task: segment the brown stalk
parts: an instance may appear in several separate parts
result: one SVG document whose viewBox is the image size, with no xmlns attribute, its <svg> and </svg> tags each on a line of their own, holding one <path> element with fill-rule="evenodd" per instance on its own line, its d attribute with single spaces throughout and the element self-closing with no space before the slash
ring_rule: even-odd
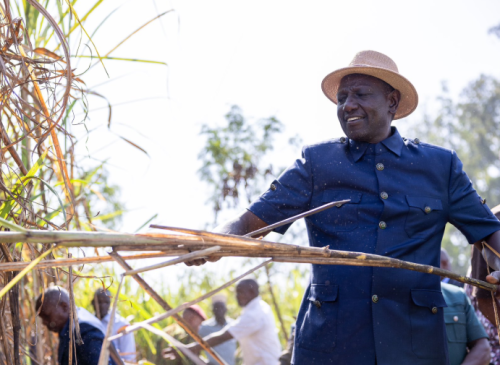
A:
<svg viewBox="0 0 500 365">
<path fill-rule="evenodd" d="M 171 316 L 195 341 L 199 343 L 202 348 L 209 354 L 221 365 L 225 365 L 225 363 L 201 337 L 190 326 L 182 317 L 177 314 Z M 172 307 L 155 291 L 152 288 L 144 279 L 137 274 L 133 275 L 132 276 L 143 289 L 166 311 L 172 310 Z M 113 257 L 118 264 L 125 270 L 128 271 L 133 270 L 118 253 L 114 252 L 110 252 L 109 255 Z"/>
<path fill-rule="evenodd" d="M 21 323 L 19 313 L 19 284 L 15 284 L 9 292 L 9 296 L 13 335 L 13 353 L 14 365 L 20 365 L 20 354 L 19 356 L 20 348 L 20 339 Z M 9 282 L 18 273 L 14 272 L 9 274 Z"/>
<path fill-rule="evenodd" d="M 268 265 L 266 265 L 265 268 L 267 278 L 269 293 L 270 293 L 277 316 L 280 323 L 281 329 L 287 343 L 289 340 L 288 333 L 281 315 L 281 311 L 280 310 L 275 296 L 273 291 L 272 286 L 270 275 L 270 269 Z"/>
</svg>

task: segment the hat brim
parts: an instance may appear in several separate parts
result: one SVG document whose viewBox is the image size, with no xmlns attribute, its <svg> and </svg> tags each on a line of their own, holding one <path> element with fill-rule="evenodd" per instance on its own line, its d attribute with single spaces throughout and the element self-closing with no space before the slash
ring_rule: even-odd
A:
<svg viewBox="0 0 500 365">
<path fill-rule="evenodd" d="M 418 104 L 418 94 L 411 82 L 401 75 L 383 68 L 381 68 L 370 66 L 351 66 L 349 67 L 341 68 L 327 75 L 322 82 L 322 89 L 324 93 L 333 103 L 337 104 L 337 94 L 340 83 L 343 77 L 352 74 L 363 74 L 375 77 L 384 81 L 390 85 L 395 89 L 399 90 L 401 94 L 401 98 L 394 120 L 404 118 L 413 112 L 416 108 Z"/>
</svg>

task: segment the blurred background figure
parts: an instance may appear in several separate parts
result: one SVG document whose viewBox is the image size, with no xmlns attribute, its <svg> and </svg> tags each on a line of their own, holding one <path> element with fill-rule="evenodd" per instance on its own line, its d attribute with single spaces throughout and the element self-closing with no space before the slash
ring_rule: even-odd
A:
<svg viewBox="0 0 500 365">
<path fill-rule="evenodd" d="M 43 323 L 48 329 L 48 330 L 59 334 L 58 359 L 58 364 L 63 365 L 69 364 L 70 346 L 70 310 L 71 306 L 68 292 L 64 288 L 57 286 L 52 286 L 45 290 L 36 300 L 36 308 Z M 94 365 L 98 363 L 99 358 L 104 338 L 105 331 L 100 321 L 94 316 L 83 308 L 77 307 L 78 320 L 81 334 L 82 344 L 75 343 L 73 355 L 73 363 L 81 365 Z M 73 331 L 73 339 L 76 339 L 75 334 Z M 114 361 L 109 363 L 115 365 Z"/>
<path fill-rule="evenodd" d="M 441 268 L 449 271 L 453 271 L 451 265 L 451 260 L 449 255 L 445 249 L 441 247 L 440 266 Z M 450 278 L 444 277 L 441 282 L 450 284 L 463 288 L 464 284 L 460 282 Z"/>
<path fill-rule="evenodd" d="M 199 332 L 200 336 L 204 337 L 221 330 L 227 325 L 234 321 L 230 318 L 226 317 L 227 309 L 226 303 L 227 299 L 224 295 L 218 294 L 212 297 L 212 310 L 214 317 L 211 318 L 202 323 Z M 214 347 L 214 350 L 226 361 L 228 365 L 235 365 L 236 340 L 229 340 L 219 345 Z M 214 365 L 219 365 L 211 356 L 207 354 L 209 360 L 209 364 Z"/>
<path fill-rule="evenodd" d="M 92 302 L 96 315 L 100 320 L 105 329 L 106 329 L 110 320 L 110 315 L 109 311 L 111 303 L 111 293 L 107 290 L 100 288 L 95 292 Z M 112 342 L 123 360 L 130 362 L 136 362 L 136 346 L 133 332 L 124 336 L 113 341 Z M 112 331 L 112 335 L 117 334 L 122 329 L 130 324 L 127 320 L 122 317 L 116 312 Z"/>
<path fill-rule="evenodd" d="M 471 302 L 476 311 L 479 320 L 485 329 L 488 336 L 491 349 L 491 357 L 490 364 L 496 365 L 500 365 L 500 348 L 499 339 L 494 310 L 492 303 L 492 297 L 489 291 L 466 285 L 466 292 L 471 300 Z M 488 267 L 480 251 L 474 246 L 472 248 L 472 253 L 471 264 L 472 264 L 470 276 L 477 279 L 484 280 L 488 272 Z M 491 209 L 492 213 L 498 218 L 500 219 L 500 204 Z M 495 299 L 498 307 L 500 307 L 500 291 L 498 288 L 495 294 Z M 490 272 L 493 271 L 490 267 Z"/>
<path fill-rule="evenodd" d="M 277 365 L 280 354 L 281 348 L 276 329 L 274 317 L 273 313 L 269 305 L 262 300 L 259 294 L 259 287 L 257 282 L 252 279 L 246 279 L 239 282 L 236 288 L 236 296 L 239 306 L 243 308 L 241 315 L 233 322 L 229 324 L 221 330 L 203 338 L 212 348 L 233 339 L 237 340 L 242 351 L 244 365 Z M 191 343 L 186 347 L 195 353 L 200 351 L 200 346 L 196 343 Z M 163 351 L 164 357 L 169 357 L 176 354 L 172 348 L 168 348 Z"/>
<path fill-rule="evenodd" d="M 444 317 L 446 326 L 449 360 L 449 365 L 459 365 L 463 364 L 472 365 L 485 365 L 489 364 L 491 347 L 488 342 L 488 337 L 483 326 L 479 321 L 469 299 L 463 289 L 451 284 L 441 282 L 441 287 L 444 298 L 447 305 L 444 309 Z"/>
<path fill-rule="evenodd" d="M 197 305 L 192 305 L 184 310 L 182 317 L 195 332 L 199 332 L 201 325 L 208 318 L 202 308 Z M 173 365 L 178 365 L 193 364 L 193 362 L 173 350 L 173 348 L 169 347 L 171 351 L 167 354 L 163 355 L 161 349 L 158 353 L 156 365 L 164 364 Z M 183 344 L 187 344 L 192 342 L 193 338 L 184 331 L 176 322 L 163 330 Z M 190 349 L 194 354 L 199 356 L 201 349 Z M 160 341 L 161 346 L 164 346 L 164 342 Z"/>
</svg>

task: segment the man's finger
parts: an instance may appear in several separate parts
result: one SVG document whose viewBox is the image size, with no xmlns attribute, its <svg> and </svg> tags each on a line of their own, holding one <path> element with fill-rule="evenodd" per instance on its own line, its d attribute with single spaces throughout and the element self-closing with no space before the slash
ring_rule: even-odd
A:
<svg viewBox="0 0 500 365">
<path fill-rule="evenodd" d="M 216 262 L 220 260 L 221 258 L 222 257 L 213 256 L 209 256 L 205 259 L 209 262 Z"/>
<path fill-rule="evenodd" d="M 491 274 L 486 277 L 486 281 L 492 284 L 499 284 L 500 282 L 500 272 L 498 271 L 494 271 L 496 272 L 492 272 Z"/>
</svg>

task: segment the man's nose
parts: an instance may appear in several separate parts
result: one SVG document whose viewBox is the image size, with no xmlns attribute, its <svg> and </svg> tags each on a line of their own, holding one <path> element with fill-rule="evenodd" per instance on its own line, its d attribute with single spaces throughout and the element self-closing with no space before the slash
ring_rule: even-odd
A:
<svg viewBox="0 0 500 365">
<path fill-rule="evenodd" d="M 358 108 L 358 105 L 354 98 L 350 95 L 348 95 L 344 103 L 343 109 L 344 111 L 349 112 Z"/>
</svg>

